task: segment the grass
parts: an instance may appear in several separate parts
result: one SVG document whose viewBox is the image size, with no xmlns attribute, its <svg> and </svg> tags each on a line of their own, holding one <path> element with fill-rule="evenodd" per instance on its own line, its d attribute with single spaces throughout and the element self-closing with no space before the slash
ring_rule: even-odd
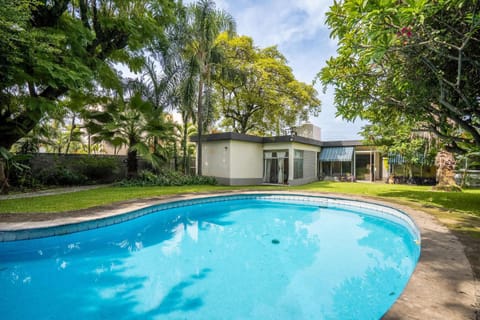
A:
<svg viewBox="0 0 480 320">
<path fill-rule="evenodd" d="M 323 181 L 295 187 L 287 186 L 250 186 L 242 187 L 220 186 L 189 186 L 157 187 L 104 187 L 72 193 L 16 199 L 0 200 L 0 214 L 5 213 L 19 214 L 24 213 L 57 213 L 85 209 L 127 200 L 158 197 L 186 193 L 200 193 L 239 190 L 276 190 L 318 192 L 329 192 L 343 194 L 352 194 L 373 197 L 405 205 L 426 211 L 434 215 L 454 230 L 470 233 L 474 237 L 480 238 L 480 189 L 465 190 L 460 193 L 452 193 L 433 191 L 431 187 L 406 185 L 390 185 L 382 183 L 348 183 Z"/>
<path fill-rule="evenodd" d="M 400 203 L 420 206 L 426 208 L 437 208 L 445 211 L 453 211 L 480 217 L 480 189 L 466 190 L 460 193 L 449 193 L 432 191 L 431 187 L 404 185 L 392 185 L 377 183 L 346 183 L 321 181 L 297 187 L 281 186 L 252 186 L 240 187 L 218 186 L 190 186 L 158 187 L 104 187 L 72 193 L 18 199 L 0 200 L 0 213 L 17 213 L 34 212 L 38 213 L 51 212 L 60 212 L 84 209 L 126 200 L 148 198 L 185 193 L 199 193 L 238 190 L 278 190 L 320 192 L 330 192 L 378 197 Z"/>
<path fill-rule="evenodd" d="M 433 191 L 431 187 L 404 185 L 391 185 L 379 183 L 347 183 L 322 181 L 296 187 L 284 186 L 252 186 L 240 187 L 218 186 L 190 186 L 158 187 L 104 187 L 71 193 L 16 199 L 0 200 L 0 214 L 5 213 L 21 214 L 26 213 L 57 213 L 80 210 L 127 200 L 158 197 L 186 193 L 201 193 L 240 190 L 262 190 L 322 192 L 327 192 L 343 194 L 352 194 L 372 197 L 409 206 L 416 209 L 420 209 L 433 214 L 452 229 L 471 233 L 472 236 L 480 238 L 480 189 L 465 190 L 460 193 L 452 193 Z"/>
</svg>

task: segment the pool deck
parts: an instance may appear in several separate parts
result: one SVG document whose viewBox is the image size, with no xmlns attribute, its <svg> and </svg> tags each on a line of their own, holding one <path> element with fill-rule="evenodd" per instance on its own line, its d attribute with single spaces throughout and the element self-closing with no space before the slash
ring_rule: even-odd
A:
<svg viewBox="0 0 480 320">
<path fill-rule="evenodd" d="M 361 200 L 400 209 L 412 217 L 420 230 L 422 238 L 421 247 L 421 256 L 414 272 L 406 288 L 398 300 L 382 319 L 390 320 L 397 319 L 426 319 L 463 320 L 467 319 L 480 320 L 479 304 L 480 300 L 480 290 L 478 282 L 474 279 L 473 272 L 462 245 L 452 233 L 432 216 L 424 212 L 412 209 L 408 207 L 366 197 L 329 193 L 293 192 L 284 191 L 280 192 L 234 192 L 187 194 L 129 201 L 80 211 L 52 214 L 0 214 L 0 232 L 6 231 L 53 227 L 61 225 L 67 225 L 100 219 L 114 216 L 153 205 L 181 200 L 187 200 L 213 196 L 268 193 L 273 194 L 288 194 L 332 197 L 353 200 Z"/>
</svg>

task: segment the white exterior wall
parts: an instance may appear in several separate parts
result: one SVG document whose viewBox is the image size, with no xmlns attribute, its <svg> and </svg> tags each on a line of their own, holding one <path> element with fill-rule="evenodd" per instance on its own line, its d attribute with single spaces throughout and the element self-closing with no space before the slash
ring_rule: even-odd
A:
<svg viewBox="0 0 480 320">
<path fill-rule="evenodd" d="M 258 143 L 232 140 L 230 150 L 231 159 L 230 174 L 230 178 L 235 179 L 263 179 L 263 149 L 262 144 Z"/>
<path fill-rule="evenodd" d="M 304 178 L 294 180 L 294 150 L 300 150 L 314 152 L 314 161 L 316 165 L 316 153 L 320 151 L 320 147 L 308 145 L 296 142 L 272 143 L 265 144 L 253 142 L 233 140 L 220 141 L 206 141 L 202 143 L 202 171 L 205 176 L 214 176 L 220 184 L 233 185 L 253 185 L 263 183 L 264 151 L 280 151 L 284 150 L 288 151 L 289 173 L 288 180 L 290 184 L 306 183 L 317 179 L 317 166 L 311 167 L 311 155 L 304 155 L 309 158 L 303 160 L 307 162 L 307 167 L 304 167 Z"/>
<path fill-rule="evenodd" d="M 230 172 L 230 159 L 231 141 L 212 141 L 208 142 L 202 142 L 202 170 L 203 175 L 209 176 L 213 176 L 223 178 L 229 178 Z"/>
</svg>

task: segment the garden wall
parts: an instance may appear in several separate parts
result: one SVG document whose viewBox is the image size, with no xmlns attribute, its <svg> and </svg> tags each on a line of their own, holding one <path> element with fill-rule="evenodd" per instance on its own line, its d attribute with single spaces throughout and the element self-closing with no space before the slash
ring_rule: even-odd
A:
<svg viewBox="0 0 480 320">
<path fill-rule="evenodd" d="M 22 162 L 31 168 L 29 178 L 41 184 L 48 185 L 77 185 L 88 184 L 109 183 L 120 180 L 126 177 L 126 165 L 127 157 L 119 155 L 88 155 L 39 153 L 26 156 Z M 146 161 L 138 158 L 138 171 L 146 169 L 151 169 L 151 165 Z M 21 184 L 19 175 L 10 180 L 15 185 Z"/>
</svg>

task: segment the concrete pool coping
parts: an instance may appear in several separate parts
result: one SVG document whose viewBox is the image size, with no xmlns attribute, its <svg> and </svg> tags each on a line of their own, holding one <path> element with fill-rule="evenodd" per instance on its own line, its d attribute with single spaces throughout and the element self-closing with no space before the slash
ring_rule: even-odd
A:
<svg viewBox="0 0 480 320">
<path fill-rule="evenodd" d="M 84 210 L 59 214 L 44 214 L 26 215 L 22 214 L 0 215 L 0 232 L 19 230 L 54 227 L 92 221 L 120 215 L 135 210 L 145 208 L 149 206 L 182 200 L 191 200 L 205 197 L 254 194 L 290 194 L 312 196 L 320 196 L 344 199 L 365 201 L 398 209 L 406 213 L 413 219 L 420 230 L 422 237 L 422 245 L 421 256 L 414 272 L 406 288 L 400 297 L 383 319 L 447 319 L 451 320 L 470 319 L 478 319 L 477 309 L 479 296 L 478 285 L 474 278 L 471 266 L 465 254 L 463 246 L 449 230 L 438 222 L 436 218 L 424 212 L 412 209 L 408 207 L 368 197 L 329 193 L 302 192 L 296 191 L 235 191 L 231 192 L 219 192 L 175 195 L 156 198 L 135 200 Z"/>
</svg>

